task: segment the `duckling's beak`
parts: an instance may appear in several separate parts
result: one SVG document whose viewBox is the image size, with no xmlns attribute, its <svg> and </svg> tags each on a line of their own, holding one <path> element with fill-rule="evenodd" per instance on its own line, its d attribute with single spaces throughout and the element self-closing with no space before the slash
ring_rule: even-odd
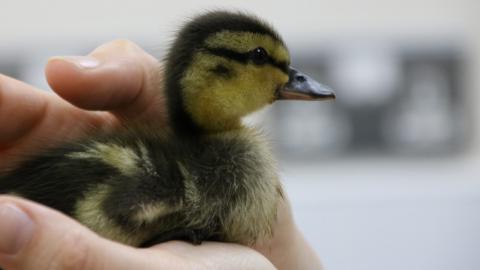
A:
<svg viewBox="0 0 480 270">
<path fill-rule="evenodd" d="M 313 79 L 307 75 L 289 66 L 289 81 L 282 87 L 278 90 L 277 97 L 278 100 L 318 100 L 335 99 L 335 95 L 332 89 L 327 86 L 321 84 Z"/>
</svg>

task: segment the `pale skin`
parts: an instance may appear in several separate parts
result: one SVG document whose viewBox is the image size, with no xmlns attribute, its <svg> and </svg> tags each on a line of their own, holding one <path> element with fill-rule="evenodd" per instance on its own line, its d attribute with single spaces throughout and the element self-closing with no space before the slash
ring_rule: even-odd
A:
<svg viewBox="0 0 480 270">
<path fill-rule="evenodd" d="M 85 57 L 54 57 L 46 65 L 46 77 L 55 94 L 42 91 L 22 82 L 0 74 L 0 169 L 15 166 L 21 159 L 22 153 L 34 153 L 68 140 L 82 137 L 96 130 L 113 130 L 122 122 L 127 123 L 132 120 L 152 123 L 160 127 L 166 123 L 166 118 L 163 95 L 158 86 L 162 75 L 159 71 L 160 64 L 156 59 L 131 42 L 122 40 L 104 44 Z M 172 241 L 144 249 L 130 247 L 104 239 L 70 218 L 54 210 L 30 201 L 10 196 L 0 196 L 0 265 L 4 270 L 25 269 L 87 269 L 91 270 L 112 269 L 288 269 L 322 270 L 320 261 L 295 225 L 288 200 L 280 202 L 278 208 L 279 212 L 272 239 L 257 244 L 252 248 L 230 243 L 206 242 L 198 246 L 179 241 Z"/>
</svg>

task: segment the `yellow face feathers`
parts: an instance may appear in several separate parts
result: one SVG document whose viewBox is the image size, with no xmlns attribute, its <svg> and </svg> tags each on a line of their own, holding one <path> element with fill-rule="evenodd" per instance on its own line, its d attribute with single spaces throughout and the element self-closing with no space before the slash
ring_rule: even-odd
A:
<svg viewBox="0 0 480 270">
<path fill-rule="evenodd" d="M 206 45 L 212 48 L 223 48 L 232 50 L 238 52 L 246 53 L 258 47 L 264 48 L 271 57 L 279 62 L 289 63 L 290 62 L 288 50 L 278 41 L 272 38 L 271 36 L 257 33 L 247 32 L 242 32 L 222 31 L 217 33 L 206 39 Z"/>
<path fill-rule="evenodd" d="M 264 50 L 272 63 L 278 63 L 285 64 L 289 63 L 289 57 L 287 49 L 279 42 L 269 36 L 256 33 L 223 31 L 206 38 L 205 46 L 213 51 L 201 50 L 195 54 L 180 83 L 183 89 L 183 100 L 185 108 L 195 122 L 204 129 L 212 132 L 229 130 L 240 127 L 240 118 L 275 101 L 277 89 L 288 81 L 288 74 L 278 66 L 270 63 L 260 64 L 250 60 L 250 53 L 257 48 Z"/>
</svg>

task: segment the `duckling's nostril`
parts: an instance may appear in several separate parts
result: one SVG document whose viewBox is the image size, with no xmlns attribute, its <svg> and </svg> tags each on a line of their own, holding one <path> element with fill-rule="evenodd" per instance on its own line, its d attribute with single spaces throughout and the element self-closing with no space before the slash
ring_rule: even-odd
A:
<svg viewBox="0 0 480 270">
<path fill-rule="evenodd" d="M 305 82 L 306 80 L 306 78 L 302 75 L 296 75 L 295 78 L 296 81 L 301 82 Z"/>
</svg>

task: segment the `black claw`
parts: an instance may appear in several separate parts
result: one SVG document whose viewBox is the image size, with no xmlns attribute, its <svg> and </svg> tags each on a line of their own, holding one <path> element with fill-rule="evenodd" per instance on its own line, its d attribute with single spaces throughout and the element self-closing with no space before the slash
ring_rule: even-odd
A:
<svg viewBox="0 0 480 270">
<path fill-rule="evenodd" d="M 195 245 L 200 245 L 203 241 L 207 239 L 207 234 L 200 230 L 186 229 L 179 229 L 173 230 L 168 232 L 157 235 L 142 243 L 139 247 L 150 247 L 162 243 L 173 240 L 181 240 L 190 242 Z"/>
</svg>

